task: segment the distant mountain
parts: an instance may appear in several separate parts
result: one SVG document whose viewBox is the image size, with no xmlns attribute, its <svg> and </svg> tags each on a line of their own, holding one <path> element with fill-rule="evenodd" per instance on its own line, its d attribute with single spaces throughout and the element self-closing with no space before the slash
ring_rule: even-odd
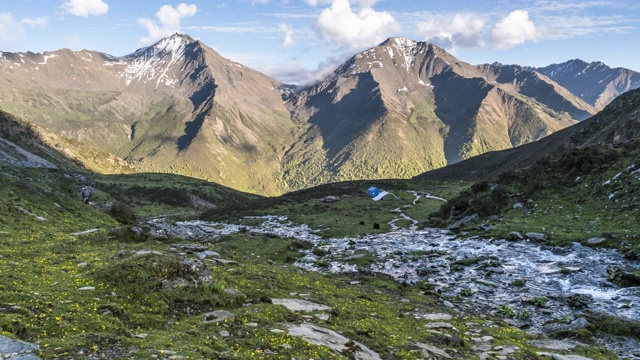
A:
<svg viewBox="0 0 640 360">
<path fill-rule="evenodd" d="M 0 107 L 63 136 L 79 140 L 96 148 L 122 157 L 143 171 L 170 172 L 202 178 L 254 192 L 274 193 L 278 187 L 274 174 L 279 165 L 281 154 L 295 128 L 282 99 L 290 90 L 282 84 L 262 74 L 222 57 L 211 49 L 185 35 L 176 34 L 124 57 L 115 57 L 87 50 L 76 52 L 63 50 L 41 54 L 27 53 L 2 53 L 0 60 Z"/>
<path fill-rule="evenodd" d="M 418 180 L 435 179 L 452 179 L 481 180 L 493 177 L 505 171 L 526 168 L 544 156 L 557 156 L 566 151 L 582 149 L 589 146 L 599 145 L 611 147 L 635 143 L 636 148 L 640 138 L 640 89 L 635 89 L 622 94 L 596 115 L 586 120 L 548 136 L 538 141 L 512 149 L 488 153 L 439 169 L 427 172 L 414 178 Z"/>
<path fill-rule="evenodd" d="M 539 139 L 596 113 L 594 109 L 551 80 L 537 73 L 519 68 L 494 66 L 476 67 L 460 61 L 436 45 L 400 38 L 391 38 L 378 46 L 357 54 L 338 68 L 331 77 L 297 93 L 290 101 L 295 122 L 310 124 L 309 128 L 285 154 L 283 167 L 285 179 L 295 188 L 331 181 L 359 178 L 388 178 L 407 177 L 490 151 L 510 148 Z"/>
<path fill-rule="evenodd" d="M 175 173 L 204 179 L 249 192 L 273 194 L 339 180 L 395 178 L 405 178 L 490 151 L 506 149 L 540 139 L 596 113 L 594 108 L 548 77 L 523 67 L 494 65 L 472 66 L 459 60 L 437 46 L 402 38 L 392 38 L 351 58 L 326 79 L 306 88 L 297 90 L 256 71 L 224 58 L 207 46 L 185 35 L 176 34 L 123 57 L 116 57 L 89 50 L 74 52 L 67 49 L 42 53 L 0 53 L 0 108 L 61 138 L 125 159 L 139 171 Z"/>
<path fill-rule="evenodd" d="M 597 110 L 601 110 L 615 98 L 626 91 L 640 87 L 640 73 L 624 68 L 612 68 L 601 62 L 592 62 L 588 63 L 579 59 L 575 59 L 559 64 L 554 64 L 544 67 L 534 69 L 566 88 L 581 99 L 595 107 Z"/>
</svg>

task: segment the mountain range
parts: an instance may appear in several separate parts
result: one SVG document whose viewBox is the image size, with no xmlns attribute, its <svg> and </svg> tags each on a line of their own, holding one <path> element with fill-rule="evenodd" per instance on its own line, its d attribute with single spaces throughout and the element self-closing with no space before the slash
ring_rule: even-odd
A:
<svg viewBox="0 0 640 360">
<path fill-rule="evenodd" d="M 587 64 L 578 60 L 537 69 L 514 65 L 489 64 L 474 66 L 461 61 L 436 45 L 394 37 L 349 59 L 323 80 L 304 87 L 289 86 L 222 56 L 204 44 L 185 35 L 176 34 L 121 58 L 89 50 L 74 52 L 66 49 L 42 53 L 0 53 L 0 108 L 69 143 L 73 142 L 124 159 L 139 171 L 176 173 L 205 179 L 245 191 L 264 194 L 274 194 L 339 180 L 393 178 L 406 178 L 491 151 L 507 149 L 535 141 L 592 116 L 622 92 L 639 86 L 640 74 L 626 69 L 611 69 L 600 63 Z"/>
</svg>

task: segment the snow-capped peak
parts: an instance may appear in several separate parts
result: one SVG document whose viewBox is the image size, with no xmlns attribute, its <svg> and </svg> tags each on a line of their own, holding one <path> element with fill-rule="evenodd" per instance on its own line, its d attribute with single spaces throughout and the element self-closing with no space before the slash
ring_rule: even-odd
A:
<svg viewBox="0 0 640 360">
<path fill-rule="evenodd" d="M 168 71 L 172 66 L 181 62 L 184 58 L 186 46 L 194 41 L 189 36 L 176 33 L 166 38 L 162 39 L 153 45 L 145 48 L 142 48 L 124 58 L 132 60 L 124 71 L 125 82 L 128 86 L 134 80 L 145 82 L 152 81 L 156 81 L 156 88 L 162 83 L 168 86 L 173 86 L 177 80 L 169 77 Z"/>
</svg>

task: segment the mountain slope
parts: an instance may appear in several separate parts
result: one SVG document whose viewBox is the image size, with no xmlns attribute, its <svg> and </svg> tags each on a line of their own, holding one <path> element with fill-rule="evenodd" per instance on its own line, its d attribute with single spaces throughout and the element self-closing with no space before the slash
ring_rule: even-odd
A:
<svg viewBox="0 0 640 360">
<path fill-rule="evenodd" d="M 612 146 L 619 146 L 619 144 L 632 143 L 640 138 L 640 88 L 621 95 L 596 115 L 582 122 L 557 132 L 538 141 L 512 149 L 484 154 L 465 161 L 419 175 L 414 178 L 418 180 L 439 179 L 455 179 L 478 180 L 486 179 L 497 175 L 505 171 L 518 169 L 527 167 L 543 157 L 561 153 L 568 150 L 580 151 L 586 147 L 595 145 Z"/>
<path fill-rule="evenodd" d="M 547 76 L 599 110 L 603 108 L 619 95 L 629 90 L 640 87 L 640 73 L 624 68 L 612 68 L 600 62 L 592 62 L 588 63 L 578 59 L 574 59 L 560 64 L 553 64 L 548 66 L 534 69 L 538 72 Z"/>
<path fill-rule="evenodd" d="M 475 67 L 460 61 L 442 49 L 426 42 L 416 42 L 403 38 L 391 38 L 377 46 L 354 56 L 337 69 L 331 77 L 296 94 L 289 102 L 295 121 L 309 124 L 309 128 L 286 153 L 283 166 L 283 176 L 293 189 L 330 181 L 363 178 L 387 178 L 408 177 L 489 151 L 505 149 L 536 140 L 572 124 L 594 112 L 593 108 L 548 79 L 529 71 L 527 75 L 539 78 L 538 83 L 526 86 L 522 83 L 506 85 L 496 82 L 505 78 L 494 74 L 500 70 Z M 537 98 L 529 97 L 532 93 L 547 94 Z"/>
<path fill-rule="evenodd" d="M 3 53 L 0 59 L 1 76 L 0 107 L 66 137 L 77 139 L 102 151 L 110 152 L 128 160 L 144 171 L 170 172 L 198 177 L 256 192 L 273 193 L 278 188 L 273 176 L 284 146 L 289 143 L 289 135 L 295 128 L 282 101 L 282 93 L 288 91 L 282 84 L 259 73 L 222 57 L 211 49 L 187 36 L 177 34 L 121 58 L 89 51 L 73 52 L 65 50 L 41 54 L 17 54 Z"/>
</svg>

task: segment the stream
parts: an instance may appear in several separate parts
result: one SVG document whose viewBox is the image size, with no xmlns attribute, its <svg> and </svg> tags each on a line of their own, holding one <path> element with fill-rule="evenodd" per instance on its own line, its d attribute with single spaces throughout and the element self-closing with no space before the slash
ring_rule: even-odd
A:
<svg viewBox="0 0 640 360">
<path fill-rule="evenodd" d="M 622 257 L 616 250 L 600 248 L 595 249 L 575 243 L 571 246 L 560 247 L 527 241 L 507 241 L 503 239 L 459 238 L 449 231 L 438 229 L 417 230 L 414 223 L 408 230 L 395 227 L 394 222 L 400 219 L 415 221 L 402 212 L 403 207 L 394 210 L 397 216 L 390 224 L 394 230 L 388 233 L 349 238 L 322 238 L 306 225 L 293 225 L 283 216 L 252 217 L 263 221 L 257 226 L 192 221 L 169 224 L 160 219 L 150 221 L 153 236 L 169 234 L 187 239 L 205 235 L 223 235 L 243 231 L 293 238 L 311 242 L 323 252 L 307 250 L 295 265 L 307 270 L 325 273 L 384 274 L 398 281 L 413 284 L 426 281 L 437 292 L 445 296 L 456 297 L 455 306 L 463 312 L 490 313 L 503 317 L 507 323 L 532 333 L 549 333 L 554 331 L 581 329 L 586 323 L 582 315 L 587 311 L 612 315 L 640 322 L 640 287 L 622 288 L 608 280 L 608 270 L 614 267 L 639 270 L 640 264 Z M 623 358 L 640 359 L 640 342 L 629 338 L 606 336 L 595 340 Z M 360 267 L 352 263 L 365 256 L 376 260 L 373 264 Z M 415 193 L 414 203 L 422 195 Z M 564 324 L 550 321 L 564 319 Z"/>
</svg>

